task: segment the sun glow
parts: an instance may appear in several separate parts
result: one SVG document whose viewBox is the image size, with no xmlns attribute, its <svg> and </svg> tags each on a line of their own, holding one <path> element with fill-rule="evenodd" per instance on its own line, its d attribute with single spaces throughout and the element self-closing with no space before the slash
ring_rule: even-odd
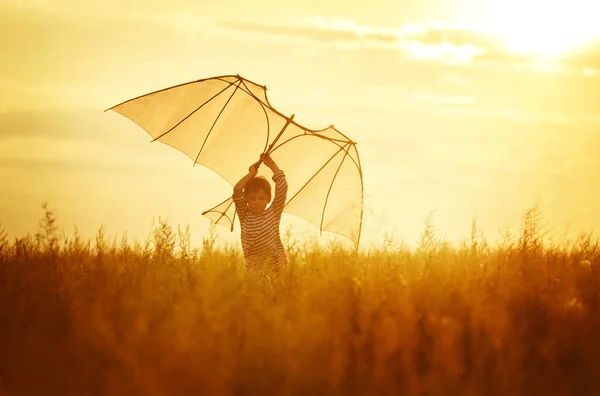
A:
<svg viewBox="0 0 600 396">
<path fill-rule="evenodd" d="M 587 41 L 600 35 L 600 26 L 595 20 L 592 0 L 555 1 L 551 2 L 543 0 L 489 0 L 487 24 L 494 34 L 502 40 L 509 51 L 520 54 L 543 58 L 559 58 L 575 50 Z"/>
</svg>

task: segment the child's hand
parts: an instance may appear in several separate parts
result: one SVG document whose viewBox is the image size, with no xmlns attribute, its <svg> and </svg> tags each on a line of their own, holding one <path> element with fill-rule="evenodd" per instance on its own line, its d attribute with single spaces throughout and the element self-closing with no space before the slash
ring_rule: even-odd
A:
<svg viewBox="0 0 600 396">
<path fill-rule="evenodd" d="M 258 167 L 257 169 L 256 163 L 255 163 L 251 165 L 248 170 L 248 174 L 252 177 L 254 177 L 256 176 L 258 172 Z"/>
<path fill-rule="evenodd" d="M 275 163 L 269 154 L 261 154 L 260 158 L 266 166 L 273 170 L 276 165 Z"/>
</svg>

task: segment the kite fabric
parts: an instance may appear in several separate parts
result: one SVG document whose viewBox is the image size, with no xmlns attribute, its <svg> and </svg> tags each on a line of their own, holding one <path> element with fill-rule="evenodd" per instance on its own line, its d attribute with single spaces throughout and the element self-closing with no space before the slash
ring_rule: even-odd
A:
<svg viewBox="0 0 600 396">
<path fill-rule="evenodd" d="M 230 75 L 209 78 L 183 84 L 151 93 L 126 101 L 107 110 L 112 110 L 138 124 L 156 141 L 169 145 L 189 156 L 196 163 L 213 170 L 233 186 L 246 173 L 249 166 L 257 161 L 261 153 L 268 153 L 286 174 L 288 185 L 288 194 L 284 212 L 298 216 L 315 225 L 321 232 L 326 231 L 346 236 L 359 245 L 363 215 L 363 188 L 362 171 L 356 144 L 333 126 L 318 130 L 306 128 L 278 111 L 269 103 L 265 87 L 239 76 Z M 235 220 L 235 209 L 232 198 L 228 198 L 202 214 L 210 219 L 232 230 Z M 258 174 L 271 179 L 261 166 Z"/>
</svg>

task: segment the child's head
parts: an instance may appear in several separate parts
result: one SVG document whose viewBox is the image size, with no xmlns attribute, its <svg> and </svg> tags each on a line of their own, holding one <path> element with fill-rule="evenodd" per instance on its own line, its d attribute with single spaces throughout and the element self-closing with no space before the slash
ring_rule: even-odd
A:
<svg viewBox="0 0 600 396">
<path fill-rule="evenodd" d="M 244 189 L 244 193 L 246 201 L 251 212 L 260 212 L 264 211 L 267 205 L 271 200 L 271 186 L 267 180 L 262 175 L 249 180 Z"/>
</svg>

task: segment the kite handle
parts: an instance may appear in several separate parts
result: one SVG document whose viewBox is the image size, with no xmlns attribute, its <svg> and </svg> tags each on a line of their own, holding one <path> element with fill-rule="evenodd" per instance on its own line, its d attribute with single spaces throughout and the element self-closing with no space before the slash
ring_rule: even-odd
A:
<svg viewBox="0 0 600 396">
<path fill-rule="evenodd" d="M 289 125 L 293 120 L 296 114 L 292 114 L 287 120 L 285 124 L 280 131 L 268 148 L 265 153 L 270 153 L 276 143 Z M 257 168 L 262 164 L 262 159 L 258 159 L 260 160 L 255 164 Z"/>
</svg>

